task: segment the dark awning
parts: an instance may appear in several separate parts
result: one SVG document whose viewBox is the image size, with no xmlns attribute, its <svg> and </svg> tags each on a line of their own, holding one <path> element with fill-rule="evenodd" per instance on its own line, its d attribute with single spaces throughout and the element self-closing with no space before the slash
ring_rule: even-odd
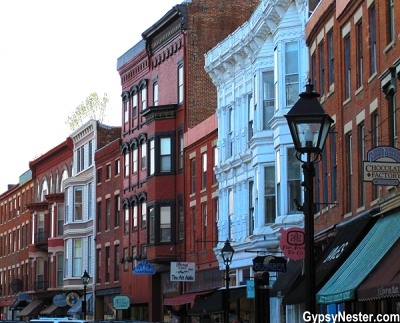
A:
<svg viewBox="0 0 400 323">
<path fill-rule="evenodd" d="M 355 299 L 356 290 L 369 274 L 372 270 L 381 260 L 388 251 L 400 237 L 400 213 L 390 215 L 379 219 L 352 253 L 344 262 L 317 294 L 317 303 L 323 304 L 339 303 Z"/>
<path fill-rule="evenodd" d="M 203 292 L 190 293 L 184 294 L 174 297 L 164 299 L 163 305 L 164 304 L 165 305 L 174 306 L 186 304 L 194 302 L 197 296 L 208 294 L 212 292 L 213 291 L 201 291 Z"/>
<path fill-rule="evenodd" d="M 399 260 L 400 250 L 400 239 L 395 244 L 387 254 L 383 260 L 377 266 L 377 268 L 373 270 L 371 274 L 360 286 L 357 291 L 358 299 L 359 301 L 372 300 L 393 297 L 400 297 L 400 264 Z"/>
<path fill-rule="evenodd" d="M 34 300 L 29 304 L 22 310 L 17 314 L 18 317 L 31 316 L 37 316 L 41 310 L 42 308 L 42 300 Z"/>
<path fill-rule="evenodd" d="M 321 254 L 318 258 L 316 264 L 316 273 L 315 277 L 316 281 L 316 290 L 319 290 L 350 254 L 365 235 L 376 220 L 370 215 L 370 211 L 367 212 L 351 219 L 351 220 L 340 223 L 336 226 L 337 233 L 335 237 L 325 250 Z M 283 299 L 283 305 L 305 303 L 305 279 L 303 275 L 295 286 Z"/>
<path fill-rule="evenodd" d="M 225 298 L 225 294 L 226 290 L 224 289 L 220 289 L 215 291 L 206 298 L 198 302 L 193 308 L 188 311 L 188 315 L 201 315 L 221 313 L 224 311 L 224 306 L 223 302 Z M 240 298 L 246 295 L 246 286 L 242 287 L 236 288 L 229 288 L 230 294 L 230 301 L 231 303 L 236 301 Z"/>
<path fill-rule="evenodd" d="M 22 309 L 28 305 L 32 300 L 32 296 L 26 293 L 22 292 L 19 292 L 17 298 L 15 301 L 10 307 L 11 310 L 15 310 Z"/>
<path fill-rule="evenodd" d="M 40 315 L 44 315 L 59 316 L 63 316 L 67 315 L 67 312 L 69 308 L 68 306 L 60 307 L 54 304 L 51 304 L 40 312 Z"/>
<path fill-rule="evenodd" d="M 80 297 L 76 304 L 71 307 L 67 312 L 67 315 L 75 315 L 82 314 L 82 305 L 83 297 Z M 90 293 L 86 295 L 86 313 L 89 314 L 93 314 L 93 295 L 94 294 Z"/>
<path fill-rule="evenodd" d="M 287 265 L 287 271 L 283 273 L 280 273 L 277 279 L 274 283 L 270 292 L 270 297 L 283 297 L 290 289 L 296 281 L 301 275 L 303 266 L 303 260 L 290 260 Z"/>
</svg>

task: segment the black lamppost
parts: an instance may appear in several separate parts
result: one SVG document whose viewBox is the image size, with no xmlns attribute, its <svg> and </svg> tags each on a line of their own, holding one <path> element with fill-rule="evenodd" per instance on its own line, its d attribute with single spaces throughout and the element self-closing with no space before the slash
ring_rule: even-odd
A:
<svg viewBox="0 0 400 323">
<path fill-rule="evenodd" d="M 315 170 L 314 163 L 321 161 L 321 153 L 323 149 L 331 126 L 334 121 L 324 110 L 317 98 L 319 94 L 313 91 L 313 84 L 306 84 L 306 91 L 300 94 L 300 98 L 285 116 L 287 120 L 296 151 L 296 158 L 301 161 L 304 175 L 304 182 L 301 184 L 304 188 L 304 202 L 303 206 L 305 235 L 305 274 L 306 290 L 305 292 L 306 298 L 305 310 L 315 314 L 316 291 L 315 290 L 315 266 L 314 243 L 314 182 Z M 302 159 L 302 154 L 306 154 L 306 160 Z"/>
<path fill-rule="evenodd" d="M 86 304 L 86 289 L 90 279 L 90 277 L 86 270 L 85 270 L 81 278 L 84 286 L 84 300 L 82 301 L 82 305 L 83 319 L 86 320 L 86 311 L 87 313 Z"/>
<path fill-rule="evenodd" d="M 230 299 L 230 293 L 229 289 L 230 285 L 229 284 L 230 280 L 229 271 L 230 265 L 232 261 L 234 250 L 230 244 L 229 240 L 227 239 L 224 246 L 221 250 L 222 258 L 226 268 L 225 267 L 225 272 L 226 294 L 226 298 L 224 314 L 224 323 L 229 323 Z"/>
</svg>

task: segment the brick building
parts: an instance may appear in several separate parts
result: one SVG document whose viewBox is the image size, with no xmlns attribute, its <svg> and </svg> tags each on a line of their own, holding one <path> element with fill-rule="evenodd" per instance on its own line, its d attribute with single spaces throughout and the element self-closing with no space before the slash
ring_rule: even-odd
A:
<svg viewBox="0 0 400 323">
<path fill-rule="evenodd" d="M 133 257 L 132 270 L 144 264 L 151 264 L 155 271 L 155 275 L 141 275 L 128 272 L 123 274 L 122 282 L 129 281 L 129 287 L 124 293 L 130 297 L 131 308 L 123 313 L 124 318 L 159 321 L 169 319 L 169 314 L 163 304 L 163 298 L 181 293 L 178 283 L 169 281 L 169 267 L 171 261 L 184 260 L 187 252 L 184 242 L 185 218 L 190 215 L 184 214 L 184 169 L 183 140 L 184 132 L 206 119 L 214 113 L 216 105 L 216 93 L 211 81 L 204 70 L 204 53 L 248 18 L 259 1 L 230 1 L 229 4 L 205 0 L 196 0 L 175 6 L 142 34 L 143 40 L 118 59 L 117 68 L 121 77 L 123 109 L 122 140 L 121 150 L 123 157 L 122 200 L 124 219 L 128 223 L 122 239 L 123 243 L 122 248 L 130 247 L 129 257 Z"/>
</svg>

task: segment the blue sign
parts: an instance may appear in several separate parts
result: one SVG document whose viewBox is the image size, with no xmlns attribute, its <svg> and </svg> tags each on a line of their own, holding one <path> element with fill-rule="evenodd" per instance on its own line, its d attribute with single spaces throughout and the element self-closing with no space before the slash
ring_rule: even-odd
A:
<svg viewBox="0 0 400 323">
<path fill-rule="evenodd" d="M 255 298 L 255 281 L 253 280 L 247 280 L 246 283 L 246 294 L 247 298 Z"/>
<path fill-rule="evenodd" d="M 154 275 L 155 273 L 155 271 L 151 264 L 145 261 L 142 261 L 138 263 L 133 272 L 135 274 L 147 274 Z"/>
</svg>

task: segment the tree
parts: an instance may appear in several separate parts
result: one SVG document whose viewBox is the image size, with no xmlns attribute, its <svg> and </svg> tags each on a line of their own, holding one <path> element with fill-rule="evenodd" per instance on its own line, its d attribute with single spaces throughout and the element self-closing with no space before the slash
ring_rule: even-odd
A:
<svg viewBox="0 0 400 323">
<path fill-rule="evenodd" d="M 96 92 L 92 92 L 79 106 L 77 106 L 74 112 L 67 119 L 65 123 L 72 132 L 78 128 L 82 125 L 87 121 L 91 119 L 96 120 L 102 122 L 105 116 L 105 112 L 109 101 L 105 92 L 104 95 L 101 99 Z"/>
</svg>

